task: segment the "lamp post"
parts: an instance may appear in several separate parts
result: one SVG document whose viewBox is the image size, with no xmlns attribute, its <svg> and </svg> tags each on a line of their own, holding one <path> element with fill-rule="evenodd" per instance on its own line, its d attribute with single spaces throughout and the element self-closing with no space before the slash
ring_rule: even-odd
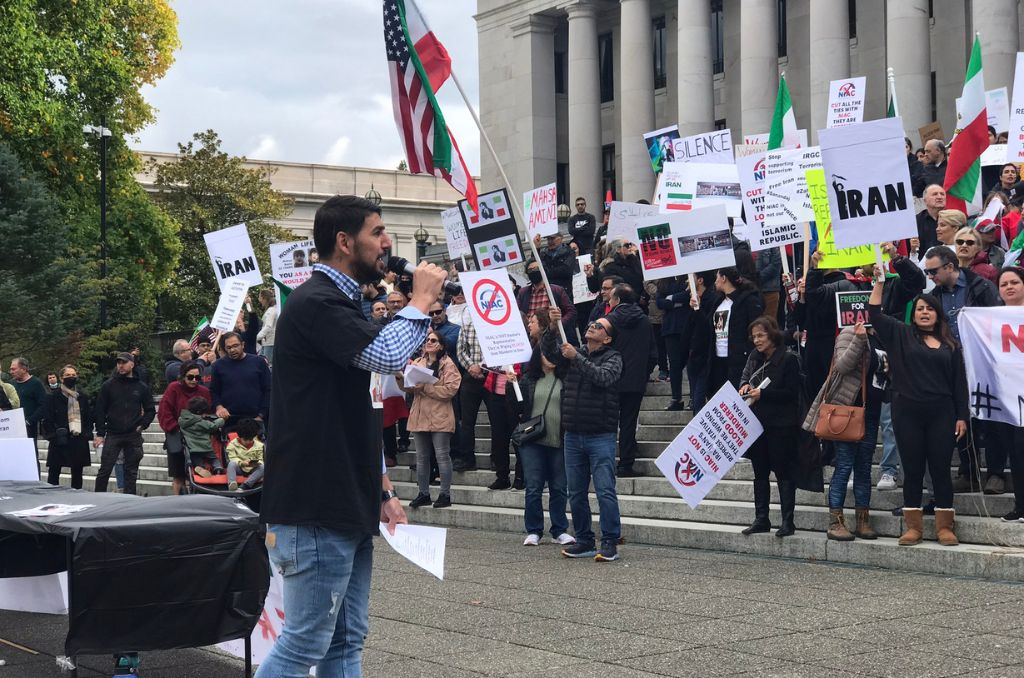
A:
<svg viewBox="0 0 1024 678">
<path fill-rule="evenodd" d="M 418 229 L 414 232 L 413 236 L 415 240 L 417 249 L 417 263 L 425 258 L 426 254 L 426 248 L 429 243 L 430 234 L 423 226 L 421 222 Z"/>
<path fill-rule="evenodd" d="M 381 194 L 375 190 L 374 186 L 371 182 L 371 188 L 364 194 L 364 198 L 372 203 L 377 206 L 381 205 L 382 199 Z"/>
<path fill-rule="evenodd" d="M 107 141 L 111 136 L 111 131 L 105 127 L 105 116 L 101 116 L 100 126 L 83 125 L 83 134 L 98 136 L 100 140 L 100 252 L 101 259 L 100 278 L 103 282 L 107 276 L 107 233 L 106 216 L 107 208 L 106 189 Z M 106 292 L 104 291 L 100 301 L 100 313 L 99 322 L 101 330 L 106 328 L 107 322 Z"/>
<path fill-rule="evenodd" d="M 567 204 L 563 203 L 558 205 L 557 210 L 557 218 L 559 223 L 565 223 L 571 215 L 571 209 Z"/>
</svg>

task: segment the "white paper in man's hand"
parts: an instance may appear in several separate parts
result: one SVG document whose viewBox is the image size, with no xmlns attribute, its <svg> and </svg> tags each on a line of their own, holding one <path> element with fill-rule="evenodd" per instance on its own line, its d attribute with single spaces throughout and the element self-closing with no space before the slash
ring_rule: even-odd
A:
<svg viewBox="0 0 1024 678">
<path fill-rule="evenodd" d="M 432 371 L 420 366 L 410 364 L 405 367 L 404 376 L 405 385 L 411 387 L 422 385 L 431 385 L 437 382 L 438 378 L 434 375 Z"/>
<path fill-rule="evenodd" d="M 394 536 L 388 532 L 387 527 L 384 523 L 380 523 L 380 532 L 389 545 L 398 553 L 414 564 L 431 573 L 439 579 L 443 581 L 446 537 L 447 530 L 443 528 L 415 525 L 397 524 Z"/>
</svg>

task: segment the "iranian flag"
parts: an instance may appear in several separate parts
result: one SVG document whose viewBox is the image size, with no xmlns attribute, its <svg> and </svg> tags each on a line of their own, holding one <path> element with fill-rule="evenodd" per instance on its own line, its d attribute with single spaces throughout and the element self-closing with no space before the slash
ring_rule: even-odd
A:
<svg viewBox="0 0 1024 678">
<path fill-rule="evenodd" d="M 798 130 L 790 96 L 784 74 L 780 79 L 775 109 L 768 141 L 768 150 L 780 149 L 785 145 L 796 145 L 797 134 Z"/>
<path fill-rule="evenodd" d="M 981 171 L 980 158 L 989 145 L 987 126 L 987 115 L 980 43 L 976 35 L 966 74 L 956 132 L 950 149 L 944 185 L 947 195 L 947 208 L 957 209 L 967 214 L 967 203 L 975 204 L 980 207 L 982 200 Z"/>
</svg>

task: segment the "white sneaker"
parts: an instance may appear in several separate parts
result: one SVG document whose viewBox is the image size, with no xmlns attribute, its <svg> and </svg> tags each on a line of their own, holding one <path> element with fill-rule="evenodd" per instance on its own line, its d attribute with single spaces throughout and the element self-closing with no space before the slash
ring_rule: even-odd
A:
<svg viewBox="0 0 1024 678">
<path fill-rule="evenodd" d="M 542 536 L 532 533 L 528 534 L 523 543 L 524 546 L 537 546 L 540 542 Z"/>
<path fill-rule="evenodd" d="M 892 490 L 897 489 L 897 484 L 895 476 L 889 473 L 883 473 L 883 474 L 876 486 L 878 490 Z"/>
<path fill-rule="evenodd" d="M 575 544 L 576 540 L 573 536 L 566 533 L 562 533 L 554 540 L 560 545 L 564 545 Z"/>
</svg>

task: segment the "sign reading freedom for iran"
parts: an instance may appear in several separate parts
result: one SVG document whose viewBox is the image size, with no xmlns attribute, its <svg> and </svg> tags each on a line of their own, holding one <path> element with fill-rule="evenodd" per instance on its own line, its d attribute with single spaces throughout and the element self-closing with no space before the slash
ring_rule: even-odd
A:
<svg viewBox="0 0 1024 678">
<path fill-rule="evenodd" d="M 558 231 L 557 200 L 557 188 L 555 183 L 551 183 L 545 186 L 539 187 L 525 193 L 523 197 L 524 211 L 524 216 L 530 237 L 555 235 Z"/>
<path fill-rule="evenodd" d="M 838 328 L 842 328 L 855 326 L 858 322 L 863 323 L 865 327 L 870 327 L 868 308 L 868 301 L 871 293 L 866 291 L 851 291 L 847 292 L 836 292 L 836 307 Z"/>
<path fill-rule="evenodd" d="M 917 225 L 904 142 L 902 118 L 894 117 L 819 131 L 821 154 L 836 246 L 844 248 L 917 237 Z"/>
<path fill-rule="evenodd" d="M 1018 306 L 998 307 L 966 307 L 961 309 L 958 322 L 965 360 L 970 404 L 973 416 L 979 419 L 1002 422 L 1017 427 L 1024 427 L 1024 382 L 1019 378 L 1024 372 L 1024 309 Z"/>
<path fill-rule="evenodd" d="M 526 362 L 531 358 L 532 350 L 520 312 L 514 297 L 512 285 L 506 270 L 495 270 L 472 272 L 460 272 L 458 277 L 467 299 L 467 307 L 481 347 L 485 364 L 494 367 Z"/>
<path fill-rule="evenodd" d="M 733 386 L 727 381 L 655 461 L 657 466 L 691 509 L 696 509 L 703 499 L 763 432 L 763 427 Z"/>
<path fill-rule="evenodd" d="M 260 285 L 264 281 L 245 225 L 244 223 L 205 234 L 204 238 L 220 289 L 224 290 L 229 280 L 235 277 L 240 277 L 248 283 L 247 287 Z"/>
</svg>

